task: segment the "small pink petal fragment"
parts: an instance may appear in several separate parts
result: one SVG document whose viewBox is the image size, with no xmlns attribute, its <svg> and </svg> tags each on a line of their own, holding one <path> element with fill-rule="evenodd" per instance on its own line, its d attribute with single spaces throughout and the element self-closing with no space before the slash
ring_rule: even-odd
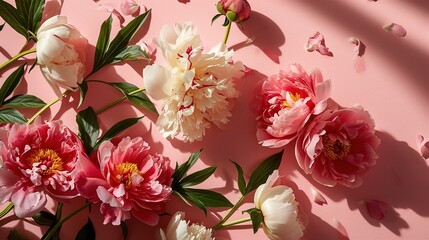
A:
<svg viewBox="0 0 429 240">
<path fill-rule="evenodd" d="M 394 23 L 390 23 L 392 24 L 387 24 L 382 27 L 388 32 L 397 37 L 405 37 L 407 33 L 406 29 L 402 26 L 398 24 Z"/>
<path fill-rule="evenodd" d="M 390 210 L 390 206 L 386 203 L 378 200 L 372 200 L 368 201 L 365 201 L 365 204 L 368 212 L 370 216 L 371 217 L 377 220 L 382 220 Z"/>
<path fill-rule="evenodd" d="M 346 229 L 338 220 L 334 219 L 333 218 L 334 224 L 334 226 L 338 231 L 341 235 L 341 238 L 340 239 L 348 240 L 350 239 L 349 237 Z"/>
<path fill-rule="evenodd" d="M 363 57 L 364 54 L 366 50 L 366 45 L 356 37 L 351 37 L 350 39 L 349 37 L 349 42 L 355 45 L 354 65 L 356 72 L 362 72 L 366 69 L 366 65 L 365 60 Z"/>
<path fill-rule="evenodd" d="M 417 137 L 417 145 L 419 150 L 422 157 L 426 159 L 429 159 L 429 141 L 425 141 L 424 137 L 422 135 L 418 134 Z"/>
<path fill-rule="evenodd" d="M 99 10 L 106 11 L 112 14 L 117 17 L 121 25 L 125 22 L 125 20 L 123 16 L 114 8 L 110 6 L 104 5 L 99 5 Z"/>
<path fill-rule="evenodd" d="M 312 187 L 311 186 L 311 190 L 313 197 L 313 201 L 318 204 L 322 206 L 325 204 L 327 204 L 327 202 L 323 195 L 318 192 L 317 190 Z"/>
<path fill-rule="evenodd" d="M 120 5 L 121 11 L 124 15 L 132 15 L 137 13 L 140 9 L 140 5 L 133 0 L 122 0 Z"/>
<path fill-rule="evenodd" d="M 325 42 L 324 36 L 319 32 L 317 32 L 314 36 L 310 37 L 308 41 L 306 46 L 306 50 L 309 52 L 318 51 L 319 53 L 323 55 L 332 57 L 333 55 L 333 53 L 328 50 L 330 49 L 326 47 Z"/>
</svg>

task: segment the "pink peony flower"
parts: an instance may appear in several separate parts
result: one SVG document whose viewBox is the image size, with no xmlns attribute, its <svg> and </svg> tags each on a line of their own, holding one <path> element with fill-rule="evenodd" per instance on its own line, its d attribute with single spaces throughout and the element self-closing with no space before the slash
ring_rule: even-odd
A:
<svg viewBox="0 0 429 240">
<path fill-rule="evenodd" d="M 369 168 L 375 164 L 377 156 L 374 150 L 379 146 L 380 142 L 379 138 L 375 135 L 374 124 L 368 112 L 364 111 L 361 106 L 342 109 L 333 109 L 327 110 L 314 118 L 307 126 L 305 130 L 298 136 L 295 152 L 299 165 L 307 174 L 311 174 L 316 181 L 327 186 L 334 186 L 338 183 L 348 187 L 356 187 L 362 184 L 361 175 Z"/>
<path fill-rule="evenodd" d="M 321 72 L 316 69 L 309 76 L 299 64 L 290 65 L 289 71 L 281 71 L 279 74 L 273 75 L 261 82 L 261 88 L 256 94 L 255 102 L 257 117 L 257 139 L 262 146 L 277 148 L 285 145 L 294 139 L 307 122 L 311 115 L 316 115 L 325 110 L 330 90 L 331 84 L 330 80 L 323 81 Z"/>
<path fill-rule="evenodd" d="M 241 22 L 246 20 L 250 18 L 251 11 L 251 7 L 247 0 L 220 0 L 217 4 L 217 8 L 219 12 L 219 13 L 223 14 L 227 14 L 226 15 L 230 21 L 235 22 Z"/>
<path fill-rule="evenodd" d="M 131 214 L 141 221 L 152 226 L 157 225 L 159 218 L 158 214 L 163 213 L 164 209 L 164 204 L 172 192 L 171 186 L 171 170 L 169 166 L 169 160 L 159 155 L 154 155 L 149 153 L 149 145 L 140 138 L 132 138 L 127 137 L 120 141 L 108 141 L 101 144 L 97 152 L 93 156 L 97 158 L 98 164 L 89 161 L 89 160 L 81 162 L 83 171 L 77 177 L 76 182 L 77 188 L 80 194 L 92 202 L 101 202 L 100 210 L 104 217 L 104 225 L 111 221 L 113 225 L 119 225 L 120 222 L 130 218 Z"/>
<path fill-rule="evenodd" d="M 79 170 L 77 163 L 83 160 L 87 160 L 81 140 L 69 129 L 59 121 L 43 123 L 38 119 L 35 123 L 30 125 L 24 124 L 18 124 L 8 125 L 0 128 L 0 204 L 10 200 L 14 205 L 15 214 L 19 217 L 29 217 L 42 210 L 46 202 L 46 193 L 57 199 L 71 198 L 78 195 L 74 181 L 75 176 Z"/>
</svg>

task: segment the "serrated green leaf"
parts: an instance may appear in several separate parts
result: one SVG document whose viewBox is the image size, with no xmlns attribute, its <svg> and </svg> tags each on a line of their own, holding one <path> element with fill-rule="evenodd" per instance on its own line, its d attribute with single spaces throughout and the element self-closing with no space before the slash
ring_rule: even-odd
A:
<svg viewBox="0 0 429 240">
<path fill-rule="evenodd" d="M 77 235 L 75 239 L 78 240 L 94 240 L 96 239 L 96 235 L 93 223 L 92 222 L 90 219 L 91 218 L 88 218 L 88 222 L 81 228 Z"/>
<path fill-rule="evenodd" d="M 147 52 L 143 51 L 140 46 L 136 45 L 132 45 L 127 47 L 122 51 L 122 52 L 115 56 L 115 57 L 112 63 L 129 60 L 130 61 L 135 61 L 144 59 L 148 61 L 148 62 L 151 60 Z"/>
<path fill-rule="evenodd" d="M 225 196 L 219 193 L 209 190 L 204 189 L 200 189 L 184 188 L 184 195 L 188 197 L 192 197 L 192 199 L 197 199 L 204 204 L 205 207 L 232 207 L 233 205 Z"/>
<path fill-rule="evenodd" d="M 26 94 L 20 94 L 22 95 L 17 95 L 5 101 L 3 105 L 5 106 L 9 106 L 27 108 L 40 108 L 46 105 L 46 103 L 44 102 L 39 98 L 35 96 Z"/>
<path fill-rule="evenodd" d="M 44 226 L 48 226 L 52 225 L 52 224 L 55 220 L 55 215 L 49 212 L 45 211 L 41 211 L 32 216 L 33 220 L 39 225 Z"/>
<path fill-rule="evenodd" d="M 87 153 L 90 153 L 94 147 L 97 141 L 99 134 L 99 126 L 96 113 L 95 112 L 91 107 L 89 107 L 84 110 L 80 111 L 76 116 L 76 121 L 78 125 L 79 135 L 81 138 L 84 144 Z"/>
<path fill-rule="evenodd" d="M 261 210 L 254 208 L 244 211 L 245 212 L 249 213 L 250 216 L 252 221 L 252 225 L 254 233 L 256 233 L 259 229 L 263 221 L 263 214 Z"/>
<path fill-rule="evenodd" d="M 88 85 L 86 81 L 81 82 L 83 83 L 78 84 L 80 90 L 79 93 L 80 93 L 80 97 L 79 102 L 77 107 L 79 108 L 84 101 L 85 100 L 86 94 L 88 90 Z"/>
<path fill-rule="evenodd" d="M 120 225 L 124 239 L 125 240 L 127 239 L 128 233 L 128 229 L 127 224 L 123 221 L 121 221 Z"/>
<path fill-rule="evenodd" d="M 180 186 L 183 187 L 193 186 L 199 184 L 203 182 L 213 174 L 216 169 L 216 167 L 209 167 L 193 173 L 189 175 L 182 179 L 179 183 Z"/>
<path fill-rule="evenodd" d="M 3 123 L 26 123 L 26 119 L 25 118 L 20 112 L 15 109 L 10 108 L 0 109 L 0 122 Z"/>
<path fill-rule="evenodd" d="M 138 122 L 139 120 L 143 118 L 144 117 L 140 117 L 138 118 L 129 118 L 121 121 L 115 124 L 107 131 L 104 134 L 96 143 L 93 149 L 93 151 L 96 150 L 103 141 L 106 141 L 111 139 L 126 129 L 132 126 Z"/>
<path fill-rule="evenodd" d="M 279 168 L 281 161 L 283 153 L 283 149 L 282 151 L 271 156 L 262 162 L 251 175 L 249 179 L 248 185 L 247 185 L 245 193 L 249 193 L 255 189 L 262 184 L 266 182 L 267 178 L 271 175 L 273 171 Z"/>
<path fill-rule="evenodd" d="M 233 161 L 231 161 L 234 165 L 237 170 L 238 175 L 238 179 L 237 181 L 240 193 L 244 196 L 246 193 L 246 183 L 243 175 L 243 171 L 240 165 L 237 163 Z"/>
<path fill-rule="evenodd" d="M 150 111 L 158 115 L 158 113 L 154 105 L 150 100 L 145 93 L 141 91 L 138 87 L 130 83 L 122 82 L 116 82 L 110 83 L 106 83 L 112 86 L 121 92 L 129 101 L 137 106 L 141 107 Z"/>
<path fill-rule="evenodd" d="M 211 21 L 211 25 L 213 25 L 214 21 L 215 21 L 221 16 L 223 15 L 219 13 L 220 14 L 217 14 L 213 17 Z"/>
<path fill-rule="evenodd" d="M 191 154 L 191 155 L 186 162 L 180 165 L 175 171 L 172 176 L 173 180 L 172 187 L 174 190 L 176 186 L 177 188 L 179 182 L 187 172 L 195 163 L 199 157 L 202 151 L 202 149 L 201 148 L 198 152 Z"/>
<path fill-rule="evenodd" d="M 96 46 L 96 49 L 94 59 L 94 69 L 101 68 L 101 63 L 103 62 L 103 58 L 109 46 L 110 37 L 112 24 L 112 17 L 110 14 L 109 18 L 104 21 L 100 29 L 100 31 Z"/>
<path fill-rule="evenodd" d="M 10 4 L 3 0 L 1 0 L 0 3 L 0 17 L 2 17 L 4 21 L 8 23 L 12 28 L 27 39 L 29 38 L 29 35 L 26 29 L 23 24 L 24 20 L 22 15 Z"/>
<path fill-rule="evenodd" d="M 26 240 L 29 238 L 27 238 L 21 234 L 15 229 L 12 229 L 7 237 L 7 240 Z"/>
<path fill-rule="evenodd" d="M 24 74 L 24 68 L 25 64 L 23 64 L 14 71 L 5 81 L 0 89 L 0 104 L 3 105 L 5 99 L 14 91 L 21 81 L 22 78 Z"/>
</svg>

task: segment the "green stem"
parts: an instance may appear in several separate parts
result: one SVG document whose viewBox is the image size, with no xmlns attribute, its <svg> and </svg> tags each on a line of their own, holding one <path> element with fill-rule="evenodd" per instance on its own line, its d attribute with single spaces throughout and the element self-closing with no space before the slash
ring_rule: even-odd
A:
<svg viewBox="0 0 429 240">
<path fill-rule="evenodd" d="M 217 226 L 213 227 L 213 230 L 218 230 L 220 229 L 229 227 L 235 225 L 240 224 L 242 223 L 251 221 L 251 218 L 244 218 L 236 220 L 221 224 L 222 225 L 215 225 Z"/>
<path fill-rule="evenodd" d="M 27 124 L 29 124 L 33 122 L 36 118 L 48 108 L 59 101 L 62 98 L 58 97 L 57 98 L 53 100 L 44 106 L 30 118 L 27 122 Z M 64 97 L 70 93 L 72 91 L 68 90 L 62 94 L 62 97 Z"/>
<path fill-rule="evenodd" d="M 0 65 L 0 70 L 7 66 L 8 65 L 21 57 L 31 53 L 36 52 L 36 50 L 37 49 L 34 48 L 21 52 L 7 61 Z"/>
<path fill-rule="evenodd" d="M 3 217 L 9 212 L 13 209 L 14 205 L 15 204 L 11 203 L 10 204 L 6 206 L 7 207 L 3 209 L 0 213 L 0 219 Z"/>
<path fill-rule="evenodd" d="M 95 112 L 97 114 L 99 114 L 105 111 L 119 103 L 128 98 L 125 96 L 122 97 L 117 99 L 109 103 Z M 142 88 L 140 88 L 136 90 L 129 93 L 126 94 L 128 95 L 133 95 L 146 89 Z M 95 81 L 94 79 L 93 81 Z"/>
<path fill-rule="evenodd" d="M 225 223 L 233 214 L 238 208 L 241 204 L 244 199 L 245 196 L 241 196 L 241 197 L 237 202 L 229 211 L 225 217 L 216 225 L 212 228 L 214 229 L 217 229 Z"/>
<path fill-rule="evenodd" d="M 228 39 L 232 23 L 230 20 L 229 23 L 227 26 L 224 38 L 224 44 L 226 44 Z"/>
<path fill-rule="evenodd" d="M 87 203 L 81 207 L 77 209 L 69 215 L 57 223 L 52 229 L 46 236 L 45 240 L 47 240 L 51 239 L 56 230 L 60 227 L 68 220 L 74 216 L 78 213 L 83 210 L 91 204 L 90 202 L 88 203 Z"/>
</svg>

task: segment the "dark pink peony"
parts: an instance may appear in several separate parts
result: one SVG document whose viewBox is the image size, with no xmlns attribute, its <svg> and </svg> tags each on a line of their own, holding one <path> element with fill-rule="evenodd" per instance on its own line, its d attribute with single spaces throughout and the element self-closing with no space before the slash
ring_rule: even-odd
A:
<svg viewBox="0 0 429 240">
<path fill-rule="evenodd" d="M 94 156 L 97 158 L 97 165 L 90 161 L 83 161 L 81 166 L 83 170 L 78 176 L 76 182 L 77 188 L 80 194 L 92 202 L 101 202 L 100 210 L 104 217 L 104 225 L 111 221 L 115 225 L 119 225 L 120 222 L 130 218 L 131 214 L 141 221 L 149 225 L 153 226 L 157 224 L 159 219 L 159 214 L 164 212 L 164 204 L 169 197 L 172 191 L 171 186 L 171 170 L 169 166 L 169 160 L 159 155 L 150 154 L 148 144 L 138 137 L 133 139 L 126 137 L 119 142 L 111 141 L 103 142 Z"/>
<path fill-rule="evenodd" d="M 324 81 L 321 72 L 316 69 L 309 76 L 300 64 L 293 64 L 288 71 L 281 71 L 279 74 L 273 75 L 266 79 L 262 80 L 260 89 L 257 90 L 254 106 L 257 117 L 257 139 L 262 146 L 277 148 L 285 145 L 294 139 L 307 122 L 311 115 L 316 115 L 322 112 L 326 107 L 331 85 L 330 80 Z"/>
<path fill-rule="evenodd" d="M 375 164 L 378 157 L 374 150 L 379 146 L 380 142 L 379 138 L 375 135 L 374 124 L 368 112 L 363 110 L 361 106 L 357 106 L 352 108 L 336 109 L 329 109 L 317 116 L 309 122 L 304 131 L 298 136 L 295 151 L 298 162 L 300 166 L 307 174 L 311 174 L 316 181 L 327 186 L 335 186 L 337 183 L 349 187 L 356 187 L 362 184 L 362 174 L 369 168 Z"/>
<path fill-rule="evenodd" d="M 14 205 L 15 214 L 19 217 L 29 217 L 42 210 L 46 203 L 46 193 L 57 199 L 71 198 L 78 195 L 74 181 L 75 176 L 79 170 L 77 162 L 87 158 L 81 140 L 69 129 L 59 121 L 43 123 L 39 119 L 33 124 L 18 124 L 8 125 L 0 128 L 0 204 L 10 200 Z"/>
</svg>

